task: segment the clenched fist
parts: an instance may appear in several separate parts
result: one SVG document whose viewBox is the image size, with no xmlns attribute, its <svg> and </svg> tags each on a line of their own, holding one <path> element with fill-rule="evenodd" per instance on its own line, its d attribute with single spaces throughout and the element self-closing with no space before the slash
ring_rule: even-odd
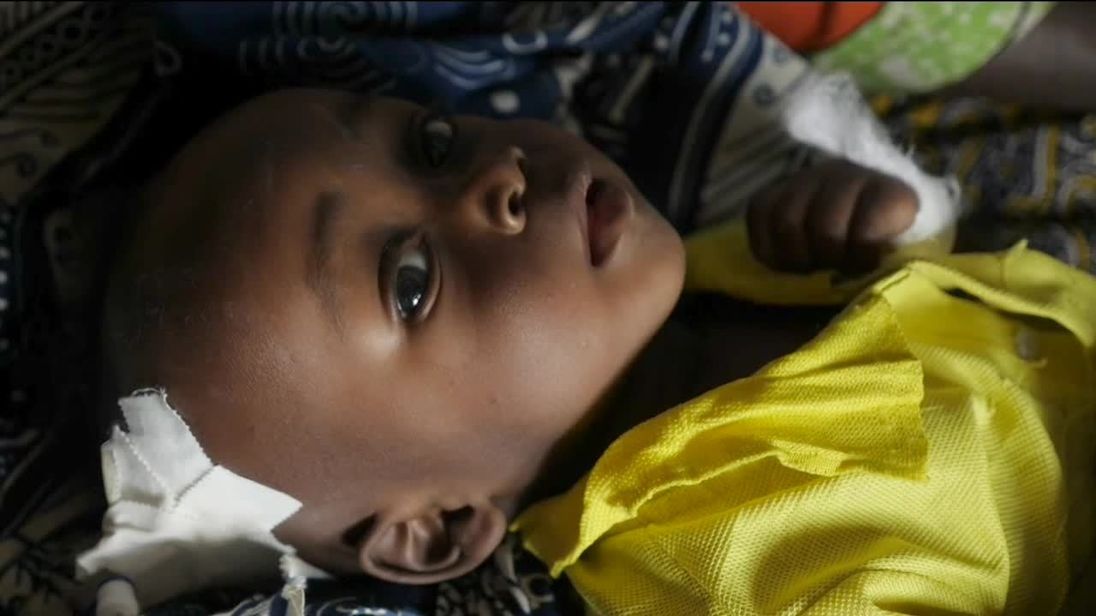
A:
<svg viewBox="0 0 1096 616">
<path fill-rule="evenodd" d="M 761 262 L 777 270 L 803 273 L 831 268 L 846 273 L 865 272 L 875 268 L 890 249 L 894 240 L 913 223 L 918 210 L 918 199 L 912 188 L 898 179 L 844 160 L 831 160 L 783 179 L 758 194 L 750 204 L 747 217 L 751 250 Z"/>
</svg>

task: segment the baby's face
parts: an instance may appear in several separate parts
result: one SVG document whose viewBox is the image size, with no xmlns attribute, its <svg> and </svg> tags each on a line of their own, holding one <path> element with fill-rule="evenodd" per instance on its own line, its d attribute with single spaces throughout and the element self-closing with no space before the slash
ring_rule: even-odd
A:
<svg viewBox="0 0 1096 616">
<path fill-rule="evenodd" d="M 176 252 L 219 245 L 215 278 L 195 284 L 205 309 L 158 366 L 162 382 L 214 461 L 299 498 L 305 507 L 279 532 L 307 557 L 325 566 L 323 554 L 366 516 L 383 508 L 481 496 L 509 500 L 532 481 L 551 452 L 581 422 L 667 317 L 682 290 L 683 254 L 680 240 L 616 165 L 587 144 L 547 124 L 530 121 L 503 122 L 471 117 L 441 118 L 411 103 L 323 91 L 297 90 L 274 93 L 249 102 L 207 129 L 181 152 L 156 183 L 154 206 L 139 246 L 153 259 L 162 245 Z M 209 220 L 226 221 L 215 231 Z"/>
</svg>

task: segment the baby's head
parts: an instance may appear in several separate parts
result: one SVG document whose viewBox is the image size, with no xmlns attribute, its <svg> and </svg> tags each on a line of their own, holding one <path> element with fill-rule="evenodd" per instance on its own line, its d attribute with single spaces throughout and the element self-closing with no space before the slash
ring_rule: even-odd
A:
<svg viewBox="0 0 1096 616">
<path fill-rule="evenodd" d="M 186 146 L 147 189 L 147 207 L 113 269 L 106 302 L 106 351 L 122 394 L 142 386 L 162 386 L 214 462 L 301 500 L 304 506 L 275 532 L 309 562 L 337 573 L 359 571 L 399 582 L 426 583 L 462 574 L 481 562 L 499 542 L 527 489 L 589 416 L 597 403 L 667 317 L 680 294 L 684 265 L 681 241 L 615 164 L 586 143 L 545 123 L 463 117 L 447 119 L 411 103 L 328 91 L 291 90 L 254 99 L 214 123 Z"/>
</svg>

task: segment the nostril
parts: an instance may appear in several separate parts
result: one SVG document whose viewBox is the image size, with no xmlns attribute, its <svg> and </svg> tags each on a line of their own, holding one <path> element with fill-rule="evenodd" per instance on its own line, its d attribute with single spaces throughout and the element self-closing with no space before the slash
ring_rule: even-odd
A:
<svg viewBox="0 0 1096 616">
<path fill-rule="evenodd" d="M 520 217 L 522 213 L 521 194 L 516 191 L 512 193 L 508 202 L 508 210 L 509 214 L 512 218 L 516 218 Z"/>
<path fill-rule="evenodd" d="M 605 186 L 604 182 L 595 178 L 588 184 L 585 199 L 587 207 L 590 207 L 597 202 L 601 194 L 604 190 Z"/>
</svg>

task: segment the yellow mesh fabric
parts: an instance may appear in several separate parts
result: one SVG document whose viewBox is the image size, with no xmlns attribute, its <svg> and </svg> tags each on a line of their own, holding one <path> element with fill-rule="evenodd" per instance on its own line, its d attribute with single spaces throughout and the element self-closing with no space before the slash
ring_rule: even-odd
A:
<svg viewBox="0 0 1096 616">
<path fill-rule="evenodd" d="M 1091 540 L 1093 419 L 1096 414 L 1096 280 L 1020 246 L 1004 254 L 949 256 L 909 264 L 870 286 L 815 340 L 750 377 L 727 384 L 637 426 L 615 441 L 585 478 L 564 495 L 533 505 L 514 524 L 555 575 L 566 573 L 595 614 L 668 614 L 1053 613 L 1064 597 L 1071 566 L 1088 559 Z M 774 275 L 749 260 L 741 228 L 731 225 L 690 247 L 690 287 L 724 291 L 753 300 L 793 302 L 796 277 L 815 301 L 840 301 L 857 290 L 814 278 Z M 705 262 L 733 254 L 747 261 Z"/>
</svg>

